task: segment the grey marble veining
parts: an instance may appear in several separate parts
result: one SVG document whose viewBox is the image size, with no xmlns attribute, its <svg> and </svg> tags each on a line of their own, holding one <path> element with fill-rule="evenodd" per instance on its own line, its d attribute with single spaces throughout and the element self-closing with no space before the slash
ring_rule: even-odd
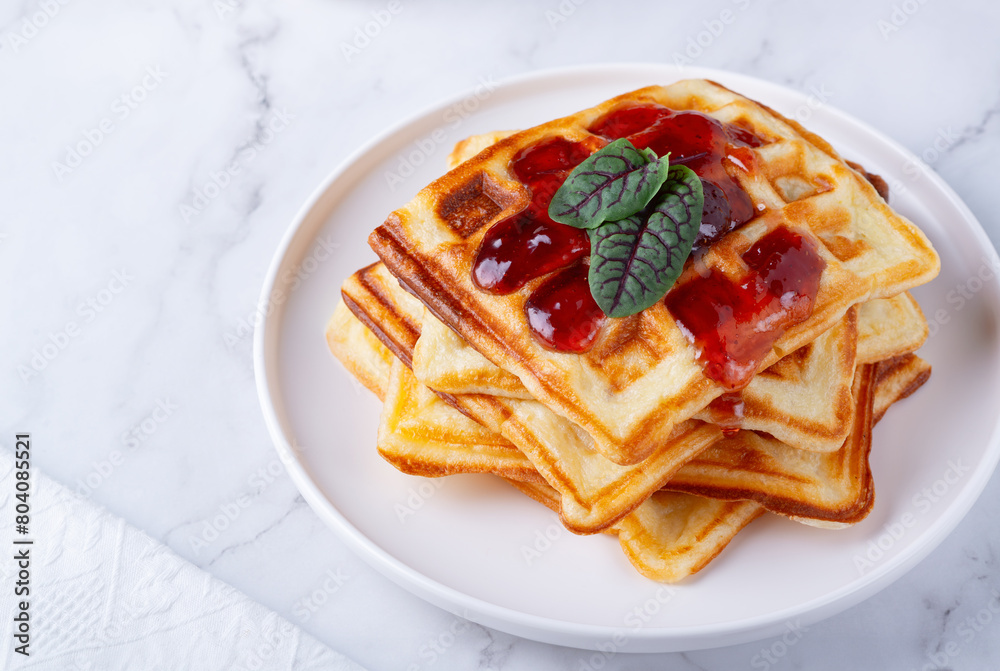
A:
<svg viewBox="0 0 1000 671">
<path fill-rule="evenodd" d="M 745 73 L 806 92 L 825 91 L 829 102 L 898 140 L 938 171 L 970 206 L 996 245 L 1000 240 L 995 181 L 1000 170 L 999 8 L 988 2 L 847 2 L 836 5 L 755 0 L 679 4 L 562 0 L 485 4 L 400 1 L 398 13 L 388 12 L 389 3 L 244 0 L 85 3 L 24 1 L 0 7 L 0 148 L 0 315 L 0 439 L 26 427 L 33 432 L 38 467 L 169 545 L 176 551 L 370 669 L 797 669 L 980 669 L 1000 666 L 1000 530 L 992 513 L 1000 507 L 1000 483 L 994 478 L 966 519 L 928 558 L 890 587 L 842 614 L 782 637 L 727 648 L 666 655 L 598 654 L 535 643 L 466 622 L 421 601 L 370 569 L 318 520 L 286 475 L 264 428 L 253 380 L 251 327 L 258 293 L 275 247 L 304 200 L 334 167 L 370 137 L 419 109 L 474 87 L 478 81 L 565 65 L 617 61 L 678 62 Z M 388 13 L 391 18 L 366 40 L 356 37 L 367 22 Z"/>
</svg>

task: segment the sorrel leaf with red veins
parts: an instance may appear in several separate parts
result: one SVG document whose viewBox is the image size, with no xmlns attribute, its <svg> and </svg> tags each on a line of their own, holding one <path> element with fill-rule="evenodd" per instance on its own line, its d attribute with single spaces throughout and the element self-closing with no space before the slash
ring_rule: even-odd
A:
<svg viewBox="0 0 1000 671">
<path fill-rule="evenodd" d="M 686 166 L 673 166 L 655 199 L 643 210 L 618 221 L 608 221 L 591 232 L 591 258 L 588 279 L 593 297 L 607 316 L 619 318 L 638 313 L 662 299 L 680 274 L 699 230 L 704 198 L 701 179 Z"/>
<path fill-rule="evenodd" d="M 593 154 L 573 169 L 551 200 L 548 213 L 553 220 L 576 228 L 593 229 L 605 222 L 623 219 L 640 211 L 652 200 L 666 179 L 669 166 L 668 157 L 658 158 L 651 149 L 638 150 L 626 139 L 622 138 L 607 145 Z"/>
</svg>

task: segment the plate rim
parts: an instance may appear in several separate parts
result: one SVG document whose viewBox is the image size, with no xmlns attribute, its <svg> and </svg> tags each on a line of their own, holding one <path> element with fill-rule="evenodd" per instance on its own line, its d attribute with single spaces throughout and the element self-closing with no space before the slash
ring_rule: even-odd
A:
<svg viewBox="0 0 1000 671">
<path fill-rule="evenodd" d="M 777 611 L 738 620 L 686 626 L 632 628 L 575 622 L 527 613 L 478 598 L 430 578 L 384 550 L 352 523 L 323 493 L 289 441 L 272 398 L 272 387 L 279 392 L 277 373 L 270 370 L 269 356 L 278 348 L 272 333 L 283 319 L 285 304 L 273 309 L 271 303 L 285 259 L 317 204 L 350 170 L 394 136 L 430 118 L 472 94 L 471 87 L 410 113 L 372 137 L 348 155 L 312 192 L 290 222 L 271 259 L 257 305 L 258 320 L 254 330 L 253 361 L 258 398 L 271 440 L 298 490 L 321 519 L 366 562 L 402 588 L 449 612 L 497 629 L 542 642 L 593 649 L 597 643 L 626 634 L 630 652 L 695 650 L 757 640 L 781 632 L 788 621 L 798 619 L 813 623 L 854 606 L 892 584 L 919 563 L 953 531 L 978 500 L 1000 462 L 1000 414 L 998 410 L 980 464 L 954 501 L 908 548 L 848 584 L 816 598 Z M 500 79 L 496 90 L 510 92 L 546 81 L 593 75 L 624 73 L 633 76 L 645 72 L 662 81 L 680 78 L 719 78 L 750 82 L 757 92 L 766 88 L 793 99 L 808 100 L 806 94 L 783 85 L 741 73 L 701 67 L 683 67 L 662 63 L 624 63 L 578 65 L 534 71 Z M 938 174 L 905 147 L 863 121 L 827 104 L 821 111 L 838 123 L 878 138 L 886 148 L 913 163 L 967 225 L 980 250 L 1000 266 L 1000 258 L 980 222 L 960 197 Z M 994 276 L 991 283 L 1000 291 L 1000 278 Z"/>
</svg>

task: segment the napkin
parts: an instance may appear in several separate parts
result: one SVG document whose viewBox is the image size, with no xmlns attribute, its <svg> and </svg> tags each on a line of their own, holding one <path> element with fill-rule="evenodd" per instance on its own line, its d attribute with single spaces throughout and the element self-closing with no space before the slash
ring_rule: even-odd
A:
<svg viewBox="0 0 1000 671">
<path fill-rule="evenodd" d="M 357 671 L 363 668 L 299 630 L 296 626 L 176 555 L 172 550 L 88 500 L 83 499 L 34 468 L 31 472 L 29 535 L 16 534 L 15 519 L 17 505 L 14 454 L 0 448 L 0 573 L 0 666 L 4 669 L 57 669 L 64 671 L 166 670 L 297 671 L 321 670 Z M 22 643 L 13 636 L 21 601 L 28 601 L 28 657 L 16 651 Z M 21 578 L 16 553 L 27 551 L 30 596 L 15 596 L 15 583 Z M 14 544 L 15 540 L 30 540 L 32 544 Z"/>
</svg>

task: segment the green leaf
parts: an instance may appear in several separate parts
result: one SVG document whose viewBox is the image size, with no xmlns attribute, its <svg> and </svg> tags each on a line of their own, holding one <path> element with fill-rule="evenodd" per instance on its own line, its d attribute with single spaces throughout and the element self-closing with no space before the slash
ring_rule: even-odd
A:
<svg viewBox="0 0 1000 671">
<path fill-rule="evenodd" d="M 591 262 L 588 279 L 593 297 L 607 316 L 618 318 L 625 317 L 642 311 L 662 298 L 679 276 L 690 253 L 700 225 L 704 200 L 702 182 L 696 174 L 685 166 L 673 166 L 655 199 L 643 211 L 618 221 L 610 221 L 591 231 Z"/>
<path fill-rule="evenodd" d="M 666 179 L 669 166 L 668 157 L 657 158 L 654 151 L 647 149 L 640 152 L 626 139 L 622 138 L 607 145 L 593 154 L 573 169 L 551 200 L 548 214 L 555 221 L 578 228 L 592 229 L 607 221 L 619 220 L 639 212 L 650 202 Z"/>
</svg>

